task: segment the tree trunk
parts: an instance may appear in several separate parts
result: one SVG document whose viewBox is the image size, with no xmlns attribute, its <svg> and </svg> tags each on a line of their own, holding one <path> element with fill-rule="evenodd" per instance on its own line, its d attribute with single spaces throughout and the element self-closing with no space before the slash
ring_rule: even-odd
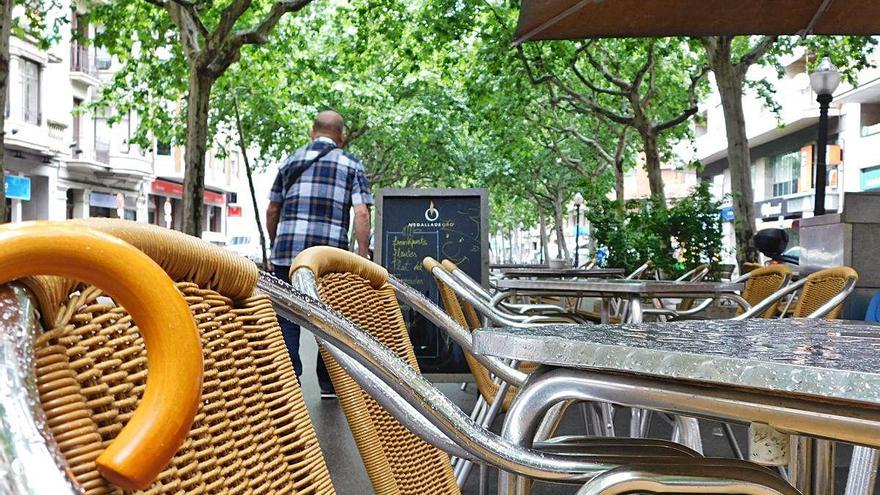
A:
<svg viewBox="0 0 880 495">
<path fill-rule="evenodd" d="M 725 121 L 728 144 L 728 157 L 735 222 L 734 224 L 737 262 L 741 265 L 745 262 L 758 262 L 758 254 L 752 242 L 755 231 L 754 193 L 751 178 L 751 161 L 742 105 L 743 82 L 728 57 L 723 57 L 710 57 L 717 85 L 721 98 Z"/>
<path fill-rule="evenodd" d="M 269 270 L 269 265 L 266 246 L 266 241 L 262 225 L 261 218 L 250 165 L 247 150 L 237 99 L 236 97 L 233 101 L 237 128 L 239 139 L 239 146 L 242 154 L 252 202 L 254 211 L 254 215 L 259 237 L 263 267 L 264 270 Z"/>
<path fill-rule="evenodd" d="M 539 214 L 539 232 L 540 240 L 541 258 L 540 260 L 542 264 L 548 262 L 549 258 L 549 240 L 547 234 L 547 226 L 544 208 L 539 206 L 538 210 Z"/>
<path fill-rule="evenodd" d="M 664 191 L 659 152 L 658 138 L 656 134 L 649 130 L 639 131 L 642 138 L 645 157 L 645 166 L 648 176 L 650 189 L 652 197 L 659 199 L 662 205 L 665 207 L 665 193 Z"/>
<path fill-rule="evenodd" d="M 618 160 L 614 165 L 615 181 L 615 193 L 617 201 L 619 202 L 621 206 L 624 204 L 624 172 L 623 170 L 624 164 L 622 160 Z"/>
<path fill-rule="evenodd" d="M 568 248 L 564 233 L 564 209 L 561 198 L 557 196 L 554 202 L 553 208 L 554 220 L 554 226 L 557 238 L 557 256 L 566 259 L 571 259 L 570 252 Z"/>
<path fill-rule="evenodd" d="M 8 214 L 7 210 L 5 188 L 5 111 L 8 92 L 10 54 L 9 53 L 13 0 L 3 0 L 0 6 L 0 183 L 4 187 L 0 187 L 0 223 L 5 223 Z"/>
<path fill-rule="evenodd" d="M 185 156 L 185 167 L 183 205 L 183 232 L 200 238 L 203 229 L 202 220 L 202 212 L 204 204 L 205 178 L 205 168 L 208 134 L 208 117 L 210 98 L 210 92 L 214 81 L 213 77 L 204 74 L 198 67 L 190 66 L 189 89 L 187 100 L 187 130 Z"/>
</svg>

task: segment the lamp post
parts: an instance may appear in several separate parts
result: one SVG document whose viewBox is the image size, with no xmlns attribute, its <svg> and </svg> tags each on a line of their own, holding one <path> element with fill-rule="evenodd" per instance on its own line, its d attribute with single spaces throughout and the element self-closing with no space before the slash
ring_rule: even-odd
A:
<svg viewBox="0 0 880 495">
<path fill-rule="evenodd" d="M 575 238 L 575 258 L 574 265 L 576 269 L 579 265 L 579 229 L 580 213 L 580 209 L 584 202 L 583 196 L 577 191 L 574 196 L 573 200 L 576 210 Z"/>
<path fill-rule="evenodd" d="M 817 97 L 817 101 L 820 105 L 820 115 L 817 146 L 818 144 L 815 172 L 815 187 L 814 216 L 825 215 L 825 193 L 827 178 L 826 156 L 828 136 L 828 109 L 833 98 L 833 94 L 840 82 L 840 74 L 829 58 L 824 57 L 814 72 L 810 74 L 810 84 Z"/>
</svg>

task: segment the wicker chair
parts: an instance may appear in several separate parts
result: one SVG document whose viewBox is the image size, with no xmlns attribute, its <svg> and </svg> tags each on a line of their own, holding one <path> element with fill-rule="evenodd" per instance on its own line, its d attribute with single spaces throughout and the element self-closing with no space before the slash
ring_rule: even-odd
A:
<svg viewBox="0 0 880 495">
<path fill-rule="evenodd" d="M 854 289 L 859 277 L 857 272 L 849 267 L 835 267 L 821 270 L 813 273 L 797 282 L 783 287 L 748 310 L 735 318 L 741 320 L 755 317 L 763 314 L 772 307 L 776 307 L 783 298 L 799 290 L 800 292 L 792 316 L 798 318 L 815 318 L 838 319 L 842 313 L 844 301 Z"/>
<path fill-rule="evenodd" d="M 252 263 L 202 241 L 170 230 L 119 220 L 89 220 L 85 225 L 125 240 L 151 257 L 174 281 L 166 279 L 175 297 L 148 309 L 155 314 L 167 313 L 179 301 L 202 344 L 204 369 L 201 393 L 192 425 L 171 461 L 142 493 L 157 494 L 258 493 L 287 494 L 330 494 L 335 493 L 269 298 L 254 292 L 258 271 Z M 133 317 L 95 285 L 62 278 L 39 276 L 24 281 L 36 296 L 46 330 L 34 339 L 36 384 L 45 421 L 69 477 L 88 495 L 134 493 L 105 479 L 95 460 L 132 417 L 145 392 L 147 355 L 142 335 L 132 318 L 141 321 L 131 303 Z M 128 273 L 128 280 L 139 281 L 130 294 L 138 295 L 155 291 L 140 272 Z M 182 387 L 192 377 L 183 368 L 163 379 L 171 387 Z M 100 251 L 106 261 L 135 248 L 123 245 L 112 251 Z M 160 451 L 164 445 L 159 438 L 147 437 L 145 442 Z M 184 352 L 186 342 L 180 333 L 177 351 Z M 149 454 L 135 461 L 148 462 Z"/>
<path fill-rule="evenodd" d="M 460 494 L 448 455 L 414 435 L 389 414 L 384 408 L 362 389 L 323 348 L 321 354 L 327 365 L 330 376 L 376 494 L 422 495 L 427 494 Z M 343 266 L 330 270 L 316 269 L 319 294 L 323 302 L 339 311 L 348 319 L 369 332 L 414 368 L 419 368 L 394 290 L 386 284 L 387 272 L 377 265 L 363 263 L 356 265 Z M 295 260 L 291 268 L 291 278 L 298 268 L 320 266 L 333 261 L 326 249 L 314 248 L 302 252 Z"/>
<path fill-rule="evenodd" d="M 755 306 L 772 295 L 790 282 L 792 276 L 791 271 L 786 265 L 780 264 L 775 264 L 764 267 L 753 269 L 740 279 L 744 279 L 745 285 L 742 292 L 742 296 L 750 306 Z M 777 315 L 778 309 L 778 303 L 769 307 L 757 317 L 764 318 L 771 318 Z M 745 310 L 739 308 L 736 314 L 742 314 Z"/>
<path fill-rule="evenodd" d="M 451 288 L 438 278 L 434 276 L 444 308 L 459 325 L 470 330 L 481 328 L 482 326 L 479 316 L 471 305 L 465 301 L 461 301 Z M 465 359 L 470 369 L 479 392 L 487 404 L 493 404 L 499 391 L 499 384 L 493 380 L 489 371 L 470 354 L 466 352 Z M 518 391 L 515 387 L 511 387 L 503 400 L 501 410 L 506 411 Z M 436 267 L 442 269 L 441 264 L 432 258 L 428 257 L 423 260 L 423 267 L 431 274 Z"/>
<path fill-rule="evenodd" d="M 262 279 L 259 286 L 276 300 L 282 313 L 313 329 L 317 338 L 328 345 L 322 352 L 377 493 L 459 493 L 449 470 L 449 459 L 405 430 L 395 417 L 409 425 L 424 438 L 431 437 L 432 424 L 446 426 L 442 429 L 472 456 L 515 473 L 527 468 L 530 476 L 559 481 L 578 479 L 580 469 L 595 473 L 596 463 L 619 463 L 628 459 L 640 465 L 656 460 L 669 467 L 656 467 L 651 476 L 663 476 L 665 472 L 686 466 L 715 465 L 716 460 L 703 460 L 694 452 L 682 446 L 658 440 L 636 439 L 591 439 L 565 447 L 562 459 L 553 451 L 564 444 L 546 442 L 541 455 L 506 444 L 499 445 L 494 434 L 463 419 L 464 415 L 419 374 L 397 300 L 385 269 L 351 253 L 330 247 L 315 247 L 300 253 L 291 268 L 292 285 L 302 291 L 289 297 L 283 294 L 284 286 Z M 375 392 L 376 381 L 392 386 L 401 396 L 380 398 L 394 416 L 380 406 L 358 386 Z M 752 473 L 743 477 L 750 483 L 776 482 L 777 477 L 752 466 Z M 725 493 L 711 487 L 718 479 L 708 474 L 692 483 L 703 485 L 704 493 Z M 794 495 L 795 491 L 791 488 L 765 492 L 776 495 Z M 309 299 L 309 295 L 318 296 L 331 310 Z M 660 486 L 656 493 L 677 493 Z M 566 467 L 550 467 L 548 463 L 563 462 Z M 753 466 L 731 460 L 730 465 Z M 387 481 L 387 485 L 377 486 L 377 481 Z M 405 396 L 406 408 L 398 401 Z M 547 467 L 536 467 L 535 460 Z M 425 424 L 426 418 L 437 420 Z"/>
</svg>

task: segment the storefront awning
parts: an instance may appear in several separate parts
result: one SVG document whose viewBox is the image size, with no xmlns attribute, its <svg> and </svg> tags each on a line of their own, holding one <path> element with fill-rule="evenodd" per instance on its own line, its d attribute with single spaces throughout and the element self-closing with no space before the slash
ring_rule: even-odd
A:
<svg viewBox="0 0 880 495">
<path fill-rule="evenodd" d="M 867 35 L 880 34 L 880 0 L 616 0 L 523 0 L 515 38 L 517 44 L 528 40 L 596 38 L 603 37 L 647 37 L 770 34 L 790 35 L 805 33 Z"/>
</svg>

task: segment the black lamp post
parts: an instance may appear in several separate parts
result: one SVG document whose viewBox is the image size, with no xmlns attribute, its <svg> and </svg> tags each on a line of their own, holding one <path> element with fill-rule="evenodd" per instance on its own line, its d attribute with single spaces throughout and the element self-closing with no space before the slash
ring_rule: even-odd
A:
<svg viewBox="0 0 880 495">
<path fill-rule="evenodd" d="M 840 82 L 840 74 L 829 58 L 825 57 L 820 63 L 816 71 L 809 75 L 811 86 L 817 97 L 817 101 L 820 105 L 820 113 L 815 172 L 815 189 L 814 216 L 825 215 L 825 195 L 827 176 L 826 158 L 828 135 L 828 114 L 829 106 L 833 98 L 833 94 Z"/>
<path fill-rule="evenodd" d="M 575 256 L 574 265 L 576 269 L 579 265 L 579 233 L 580 209 L 584 202 L 583 196 L 578 192 L 574 196 L 573 200 L 576 210 L 575 238 Z"/>
</svg>

